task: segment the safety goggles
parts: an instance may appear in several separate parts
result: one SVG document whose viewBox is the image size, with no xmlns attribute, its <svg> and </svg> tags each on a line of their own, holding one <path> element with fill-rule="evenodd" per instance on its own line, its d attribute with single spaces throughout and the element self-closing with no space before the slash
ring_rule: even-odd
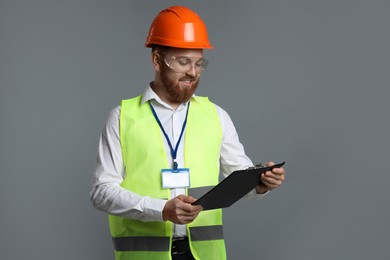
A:
<svg viewBox="0 0 390 260">
<path fill-rule="evenodd" d="M 204 70 L 207 68 L 208 64 L 209 61 L 207 59 L 194 57 L 182 56 L 171 56 L 164 52 L 160 51 L 156 51 L 159 55 L 162 61 L 163 60 L 165 64 L 175 72 L 180 73 L 185 73 L 193 69 L 195 69 L 196 74 L 199 74 Z"/>
</svg>

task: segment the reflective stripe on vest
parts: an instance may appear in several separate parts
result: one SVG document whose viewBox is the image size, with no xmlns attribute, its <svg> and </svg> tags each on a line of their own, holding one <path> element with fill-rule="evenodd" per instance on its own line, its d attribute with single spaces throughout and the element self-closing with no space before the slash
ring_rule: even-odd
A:
<svg viewBox="0 0 390 260">
<path fill-rule="evenodd" d="M 191 241 L 197 241 L 216 240 L 222 239 L 224 238 L 222 225 L 216 225 L 214 226 L 208 226 L 190 227 Z"/>
<path fill-rule="evenodd" d="M 170 243 L 170 237 L 114 237 L 113 240 L 115 250 L 120 251 L 155 251 L 159 252 L 164 251 L 169 251 Z M 191 241 L 202 241 L 223 239 L 223 230 L 221 224 L 216 226 L 190 227 L 191 233 Z"/>
<path fill-rule="evenodd" d="M 159 251 L 157 252 L 164 251 L 170 251 L 170 237 L 115 237 L 113 239 L 114 247 L 116 251 Z"/>
</svg>

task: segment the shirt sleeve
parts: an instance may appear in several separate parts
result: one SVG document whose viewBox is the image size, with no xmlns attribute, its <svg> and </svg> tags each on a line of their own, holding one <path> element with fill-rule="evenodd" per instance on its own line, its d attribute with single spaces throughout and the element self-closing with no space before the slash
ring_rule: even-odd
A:
<svg viewBox="0 0 390 260">
<path fill-rule="evenodd" d="M 246 154 L 243 146 L 240 141 L 235 127 L 230 117 L 226 111 L 219 107 L 220 106 L 215 105 L 217 110 L 218 115 L 220 119 L 222 130 L 222 139 L 220 157 L 220 166 L 221 174 L 225 177 L 234 171 L 239 170 L 245 169 L 253 166 L 253 162 L 251 160 Z M 257 194 L 255 189 L 254 189 L 246 195 L 247 198 L 251 198 L 256 199 L 262 198 L 267 193 L 263 194 Z"/>
<path fill-rule="evenodd" d="M 152 198 L 134 193 L 121 187 L 121 184 L 125 177 L 125 169 L 122 157 L 122 152 L 120 144 L 119 131 L 119 123 L 120 105 L 112 110 L 103 129 L 99 140 L 97 158 L 93 178 L 92 188 L 90 196 L 93 206 L 97 209 L 107 213 L 113 215 L 145 221 L 163 221 L 162 216 L 162 211 L 165 205 L 166 200 Z"/>
</svg>

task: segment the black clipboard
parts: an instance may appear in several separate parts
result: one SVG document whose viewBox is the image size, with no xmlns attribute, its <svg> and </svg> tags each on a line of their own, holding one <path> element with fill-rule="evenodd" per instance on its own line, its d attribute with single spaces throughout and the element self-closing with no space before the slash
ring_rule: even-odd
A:
<svg viewBox="0 0 390 260">
<path fill-rule="evenodd" d="M 236 202 L 253 189 L 258 185 L 259 181 L 260 174 L 261 174 L 274 168 L 280 168 L 286 163 L 284 162 L 271 166 L 263 167 L 251 167 L 247 169 L 235 171 L 232 173 L 209 191 L 197 200 L 191 204 L 194 205 L 201 205 L 203 208 L 203 210 L 208 210 L 220 208 L 225 208 L 230 206 Z"/>
</svg>

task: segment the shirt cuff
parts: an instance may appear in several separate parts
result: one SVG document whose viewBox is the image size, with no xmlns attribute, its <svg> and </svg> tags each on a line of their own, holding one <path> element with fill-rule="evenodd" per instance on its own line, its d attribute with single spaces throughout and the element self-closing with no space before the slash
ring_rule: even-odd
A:
<svg viewBox="0 0 390 260">
<path fill-rule="evenodd" d="M 257 199 L 257 200 L 262 198 L 271 191 L 268 191 L 263 194 L 259 194 L 255 191 L 257 190 L 255 189 L 251 190 L 245 197 L 251 199 Z"/>
<path fill-rule="evenodd" d="M 161 222 L 165 221 L 163 219 L 162 212 L 167 202 L 167 200 L 151 198 L 150 197 L 146 197 L 144 203 L 145 222 L 146 221 L 157 221 Z"/>
</svg>

